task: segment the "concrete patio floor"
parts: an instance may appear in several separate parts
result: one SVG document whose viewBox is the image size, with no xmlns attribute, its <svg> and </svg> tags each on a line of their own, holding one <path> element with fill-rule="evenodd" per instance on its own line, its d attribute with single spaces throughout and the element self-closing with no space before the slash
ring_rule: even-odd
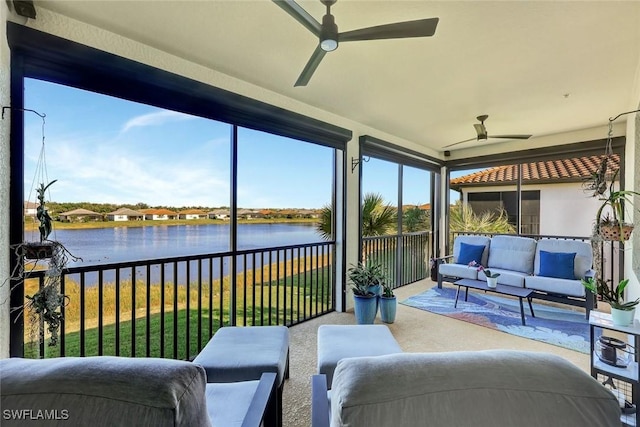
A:
<svg viewBox="0 0 640 427">
<path fill-rule="evenodd" d="M 585 371 L 589 373 L 589 355 L 497 331 L 484 327 L 398 304 L 396 323 L 389 325 L 393 334 L 405 352 L 435 352 L 469 350 L 510 349 L 545 352 L 556 354 L 566 359 Z M 316 372 L 316 343 L 318 326 L 324 324 L 356 324 L 353 312 L 332 313 L 290 328 L 291 345 L 290 350 L 290 378 L 284 388 L 284 425 L 288 427 L 308 427 L 310 423 L 310 390 L 311 376 Z M 430 280 L 423 280 L 395 290 L 399 302 L 436 285 Z M 378 316 L 375 323 L 381 323 Z"/>
</svg>

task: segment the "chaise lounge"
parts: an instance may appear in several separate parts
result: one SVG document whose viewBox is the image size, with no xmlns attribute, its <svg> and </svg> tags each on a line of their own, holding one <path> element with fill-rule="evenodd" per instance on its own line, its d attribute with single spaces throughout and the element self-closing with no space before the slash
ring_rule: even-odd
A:
<svg viewBox="0 0 640 427">
<path fill-rule="evenodd" d="M 258 427 L 269 423 L 265 416 L 269 401 L 275 398 L 276 373 L 263 373 L 259 381 L 246 381 L 221 384 L 208 384 L 204 368 L 191 362 L 154 358 L 98 357 L 71 357 L 33 360 L 18 358 L 0 360 L 0 405 L 3 411 L 2 425 L 90 426 L 94 427 L 134 425 L 163 426 L 185 426 Z"/>
<path fill-rule="evenodd" d="M 620 410 L 617 398 L 593 378 L 566 360 L 552 354 L 501 350 L 488 350 L 475 352 L 403 353 L 380 356 L 341 359 L 335 371 L 329 399 L 325 375 L 314 375 L 312 382 L 312 427 L 364 426 L 395 427 L 436 426 L 466 426 L 481 427 L 514 426 L 525 427 L 580 426 L 618 427 L 620 423 Z"/>
</svg>

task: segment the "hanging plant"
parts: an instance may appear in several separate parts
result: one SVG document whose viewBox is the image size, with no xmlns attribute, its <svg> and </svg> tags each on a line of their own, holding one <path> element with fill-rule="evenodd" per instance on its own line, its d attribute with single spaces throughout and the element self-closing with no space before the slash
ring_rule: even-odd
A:
<svg viewBox="0 0 640 427">
<path fill-rule="evenodd" d="M 22 248 L 24 258 L 32 260 L 38 260 L 52 257 L 54 250 L 54 242 L 47 240 L 53 229 L 52 219 L 46 207 L 45 197 L 45 193 L 48 188 L 58 180 L 53 180 L 47 184 L 41 183 L 37 190 L 38 204 L 36 212 L 36 217 L 39 223 L 38 227 L 40 236 L 39 242 L 25 242 Z"/>
<path fill-rule="evenodd" d="M 46 115 L 30 109 L 19 109 L 26 112 L 32 112 L 42 118 L 42 144 L 34 179 L 40 182 L 36 189 L 38 204 L 36 211 L 36 217 L 39 233 L 39 242 L 23 242 L 12 247 L 18 260 L 8 280 L 24 283 L 25 279 L 28 275 L 25 265 L 32 269 L 39 268 L 39 260 L 46 260 L 46 269 L 43 282 L 38 290 L 32 295 L 25 295 L 26 300 L 23 306 L 11 309 L 21 311 L 25 317 L 29 317 L 31 321 L 30 333 L 32 342 L 36 342 L 35 335 L 37 330 L 39 342 L 45 342 L 45 329 L 39 326 L 43 322 L 50 337 L 49 346 L 57 345 L 59 337 L 59 329 L 63 320 L 62 307 L 68 302 L 69 298 L 61 293 L 61 282 L 62 274 L 70 257 L 75 261 L 81 261 L 81 258 L 72 255 L 62 243 L 49 239 L 53 229 L 53 220 L 46 206 L 46 194 L 49 189 L 57 180 L 50 181 L 46 178 L 45 155 L 45 135 L 44 128 Z M 3 107 L 3 118 L 5 108 L 13 107 Z"/>
<path fill-rule="evenodd" d="M 24 308 L 30 317 L 32 325 L 31 331 L 35 331 L 40 318 L 45 323 L 50 336 L 49 346 L 53 346 L 57 345 L 59 334 L 59 330 L 63 317 L 61 310 L 62 306 L 65 305 L 69 298 L 61 293 L 60 287 L 62 272 L 66 266 L 67 260 L 67 251 L 62 244 L 55 242 L 51 242 L 52 254 L 49 260 L 49 265 L 45 275 L 44 285 L 35 293 L 31 296 L 26 296 L 28 301 Z M 45 338 L 44 330 L 40 329 L 39 334 L 39 339 L 42 343 Z"/>
<path fill-rule="evenodd" d="M 596 228 L 594 231 L 598 233 L 603 240 L 612 241 L 612 240 L 625 241 L 629 239 L 634 227 L 633 224 L 624 222 L 625 204 L 633 205 L 632 195 L 636 195 L 640 196 L 640 193 L 628 190 L 615 190 L 615 183 L 619 170 L 617 170 L 608 186 L 608 191 L 604 193 L 600 199 L 602 203 L 597 212 L 596 219 Z M 610 214 L 608 211 L 603 217 L 603 212 L 606 207 L 610 207 Z"/>
</svg>

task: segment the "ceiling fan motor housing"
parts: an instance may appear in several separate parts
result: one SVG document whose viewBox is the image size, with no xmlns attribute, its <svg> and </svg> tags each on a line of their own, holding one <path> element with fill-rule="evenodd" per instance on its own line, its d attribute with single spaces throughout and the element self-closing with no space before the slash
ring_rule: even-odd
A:
<svg viewBox="0 0 640 427">
<path fill-rule="evenodd" d="M 320 45 L 323 50 L 328 52 L 337 49 L 338 45 L 338 28 L 336 24 L 333 15 L 329 14 L 325 14 L 323 18 L 321 31 L 320 36 Z"/>
</svg>

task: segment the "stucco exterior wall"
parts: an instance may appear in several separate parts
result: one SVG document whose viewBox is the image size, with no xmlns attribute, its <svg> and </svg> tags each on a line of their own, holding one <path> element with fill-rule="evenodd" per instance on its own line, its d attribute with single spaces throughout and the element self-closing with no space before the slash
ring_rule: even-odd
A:
<svg viewBox="0 0 640 427">
<path fill-rule="evenodd" d="M 9 356 L 9 284 L 8 280 L 9 274 L 9 222 L 3 219 L 0 223 L 0 358 L 5 358 Z M 9 198 L 9 120 L 5 113 L 5 119 L 0 121 L 0 201 L 0 218 L 9 218 L 9 206 L 6 202 Z M 10 102 L 9 92 L 10 84 L 10 53 L 6 39 L 6 24 L 8 12 L 7 2 L 0 2 L 0 106 L 7 106 Z"/>
<path fill-rule="evenodd" d="M 526 189 L 540 189 L 540 234 L 549 235 L 561 235 L 587 237 L 591 235 L 596 213 L 600 205 L 599 199 L 591 197 L 583 191 L 580 183 L 568 183 L 539 186 L 538 188 L 526 187 Z"/>
<path fill-rule="evenodd" d="M 523 191 L 540 191 L 540 234 L 547 235 L 554 235 L 584 237 L 590 236 L 596 212 L 601 203 L 595 198 L 590 197 L 583 191 L 580 183 L 529 185 L 523 185 Z M 516 191 L 516 185 L 476 187 L 465 190 L 463 200 L 467 200 L 466 195 L 470 193 L 508 191 Z"/>
</svg>

